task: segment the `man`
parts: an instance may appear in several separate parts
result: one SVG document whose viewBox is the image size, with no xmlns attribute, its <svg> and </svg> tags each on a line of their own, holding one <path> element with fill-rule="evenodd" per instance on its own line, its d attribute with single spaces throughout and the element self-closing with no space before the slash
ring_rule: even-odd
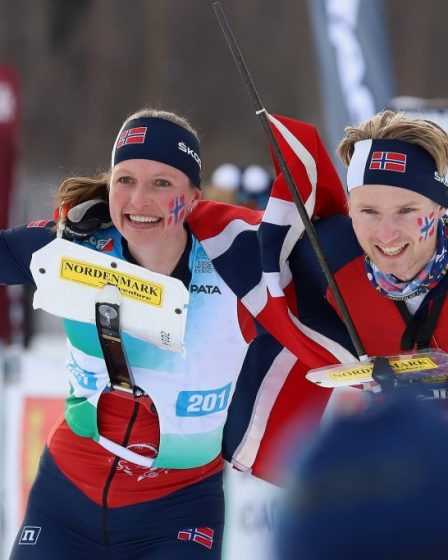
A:
<svg viewBox="0 0 448 560">
<path fill-rule="evenodd" d="M 347 184 L 349 199 L 349 216 L 336 215 L 315 221 L 316 231 L 365 349 L 370 356 L 386 356 L 433 346 L 448 351 L 448 313 L 445 298 L 448 287 L 447 275 L 448 257 L 444 215 L 448 206 L 448 187 L 445 177 L 448 161 L 448 135 L 437 125 L 428 121 L 409 118 L 403 114 L 386 110 L 359 126 L 348 127 L 338 149 L 340 157 L 348 165 Z M 304 237 L 296 246 L 290 260 L 291 269 L 295 279 L 299 318 L 302 323 L 338 342 L 349 350 L 353 348 L 326 280 L 317 263 L 308 238 Z"/>
</svg>

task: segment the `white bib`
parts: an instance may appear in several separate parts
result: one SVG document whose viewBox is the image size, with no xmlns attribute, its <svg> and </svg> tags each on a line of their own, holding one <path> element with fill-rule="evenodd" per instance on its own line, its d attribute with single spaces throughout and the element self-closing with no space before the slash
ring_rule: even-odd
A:
<svg viewBox="0 0 448 560">
<path fill-rule="evenodd" d="M 125 261 L 62 239 L 56 239 L 33 254 L 30 267 L 37 287 L 34 297 L 33 305 L 35 309 L 40 308 L 51 314 L 68 319 L 95 324 L 95 304 L 99 302 L 120 303 L 121 329 L 166 350 L 184 354 L 184 339 L 189 293 L 181 281 L 168 276 L 152 272 L 141 267 Z"/>
</svg>

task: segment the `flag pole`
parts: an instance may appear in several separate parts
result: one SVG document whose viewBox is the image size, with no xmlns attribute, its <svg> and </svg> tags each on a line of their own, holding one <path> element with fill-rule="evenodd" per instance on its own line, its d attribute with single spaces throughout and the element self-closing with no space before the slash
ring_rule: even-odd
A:
<svg viewBox="0 0 448 560">
<path fill-rule="evenodd" d="M 312 246 L 341 314 L 344 323 L 360 360 L 364 361 L 368 359 L 367 355 L 348 309 L 330 268 L 326 257 L 323 251 L 311 220 L 308 215 L 304 204 L 280 149 L 277 141 L 269 123 L 267 111 L 263 106 L 233 33 L 227 19 L 220 2 L 214 0 L 213 8 L 241 76 L 246 87 L 257 115 L 262 125 L 285 180 L 290 193 L 299 213 Z"/>
</svg>

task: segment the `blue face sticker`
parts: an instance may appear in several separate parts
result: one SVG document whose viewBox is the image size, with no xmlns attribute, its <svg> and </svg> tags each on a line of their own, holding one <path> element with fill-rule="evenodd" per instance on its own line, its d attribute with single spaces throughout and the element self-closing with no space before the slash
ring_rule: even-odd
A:
<svg viewBox="0 0 448 560">
<path fill-rule="evenodd" d="M 221 388 L 202 391 L 182 391 L 179 393 L 176 405 L 176 415 L 183 417 L 193 417 L 202 416 L 215 413 L 226 409 L 230 395 L 231 383 Z"/>
</svg>

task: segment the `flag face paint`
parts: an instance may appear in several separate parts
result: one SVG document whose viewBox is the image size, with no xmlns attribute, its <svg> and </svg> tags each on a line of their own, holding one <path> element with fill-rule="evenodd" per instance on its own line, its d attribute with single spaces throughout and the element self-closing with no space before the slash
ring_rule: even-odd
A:
<svg viewBox="0 0 448 560">
<path fill-rule="evenodd" d="M 420 236 L 419 241 L 422 242 L 427 240 L 428 238 L 433 236 L 435 232 L 435 213 L 433 210 L 429 215 L 422 218 L 418 218 L 418 225 L 420 229 Z"/>
<path fill-rule="evenodd" d="M 177 197 L 170 201 L 169 206 L 169 213 L 168 224 L 173 225 L 177 224 L 185 218 L 185 196 L 184 195 Z"/>
</svg>

